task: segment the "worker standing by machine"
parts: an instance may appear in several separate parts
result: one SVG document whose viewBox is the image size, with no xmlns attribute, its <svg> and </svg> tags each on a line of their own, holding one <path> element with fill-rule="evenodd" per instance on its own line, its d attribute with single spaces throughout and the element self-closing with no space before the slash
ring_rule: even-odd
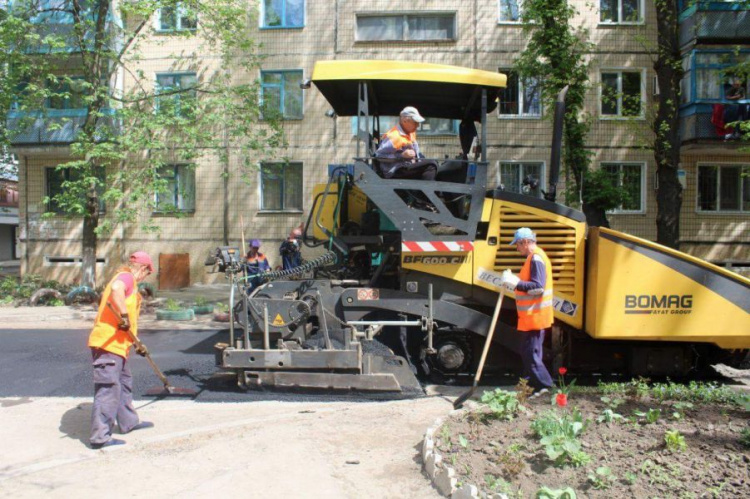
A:
<svg viewBox="0 0 750 499">
<path fill-rule="evenodd" d="M 258 275 L 264 272 L 271 270 L 271 268 L 266 256 L 260 252 L 261 241 L 258 239 L 252 239 L 249 245 L 249 249 L 246 255 L 246 261 L 245 266 L 248 278 L 248 292 L 260 284 L 260 279 Z"/>
<path fill-rule="evenodd" d="M 518 276 L 514 275 L 509 269 L 503 272 L 503 283 L 508 289 L 515 291 L 518 320 L 517 328 L 524 336 L 521 351 L 523 366 L 523 377 L 528 379 L 536 394 L 544 393 L 552 387 L 553 381 L 543 362 L 543 346 L 545 330 L 553 324 L 553 284 L 551 263 L 545 252 L 537 246 L 537 236 L 530 228 L 522 227 L 517 230 L 511 243 L 526 259 Z"/>
<path fill-rule="evenodd" d="M 291 232 L 287 239 L 282 243 L 279 249 L 279 252 L 282 259 L 283 270 L 287 270 L 295 268 L 301 265 L 302 261 L 300 246 L 300 239 L 302 235 L 302 229 L 299 227 L 295 227 Z"/>
<path fill-rule="evenodd" d="M 125 434 L 135 430 L 153 427 L 153 422 L 140 421 L 132 401 L 132 377 L 128 359 L 131 347 L 134 343 L 129 331 L 137 338 L 141 299 L 137 285 L 154 271 L 153 263 L 149 255 L 141 250 L 132 254 L 127 265 L 120 268 L 103 292 L 94 326 L 89 337 L 88 345 L 92 351 L 95 392 L 92 414 L 90 444 L 95 449 L 124 444 L 123 440 L 112 438 L 112 430 L 116 421 L 121 432 Z M 136 352 L 142 355 L 146 354 L 146 350 Z"/>
</svg>

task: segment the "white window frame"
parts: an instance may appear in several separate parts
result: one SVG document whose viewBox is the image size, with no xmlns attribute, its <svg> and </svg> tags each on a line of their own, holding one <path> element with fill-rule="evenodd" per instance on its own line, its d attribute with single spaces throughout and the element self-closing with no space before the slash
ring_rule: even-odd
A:
<svg viewBox="0 0 750 499">
<path fill-rule="evenodd" d="M 500 25 L 518 25 L 522 23 L 521 17 L 523 14 L 523 0 L 516 0 L 518 8 L 519 14 L 519 20 L 505 20 L 501 19 L 501 3 L 505 0 L 498 0 L 498 10 L 497 19 L 498 19 L 497 23 Z"/>
<path fill-rule="evenodd" d="M 716 166 L 720 168 L 725 166 L 729 167 L 733 166 L 746 167 L 750 172 L 750 162 L 736 162 L 720 161 L 718 162 L 701 162 L 696 165 L 695 176 L 696 180 L 695 199 L 695 213 L 702 216 L 750 215 L 750 210 L 746 211 L 741 210 L 702 210 L 700 207 L 700 167 L 705 166 Z M 720 206 L 721 182 L 720 174 L 717 179 L 717 207 Z M 742 191 L 739 196 L 742 197 Z"/>
<path fill-rule="evenodd" d="M 623 5 L 622 0 L 613 0 L 618 2 L 618 17 L 619 21 L 602 21 L 601 16 L 601 0 L 599 0 L 599 17 L 598 24 L 601 26 L 616 26 L 620 25 L 629 26 L 637 26 L 645 24 L 646 12 L 644 0 L 638 0 L 638 7 L 640 15 L 640 19 L 637 21 L 623 21 Z"/>
<path fill-rule="evenodd" d="M 624 165 L 635 165 L 641 167 L 640 188 L 640 208 L 637 210 L 626 210 L 619 207 L 611 210 L 607 210 L 607 214 L 620 215 L 641 215 L 646 213 L 647 199 L 646 201 L 647 191 L 646 187 L 648 163 L 646 162 L 630 161 L 602 161 L 598 164 L 600 169 L 607 165 L 618 165 L 621 167 Z M 622 173 L 620 167 L 620 175 Z"/>
<path fill-rule="evenodd" d="M 184 10 L 181 4 L 176 5 L 177 12 L 176 21 L 176 25 L 174 29 L 163 29 L 161 20 L 162 18 L 162 8 L 158 8 L 154 20 L 154 30 L 158 33 L 192 32 L 197 31 L 199 21 L 196 13 L 195 27 L 184 28 L 181 26 L 184 15 Z"/>
<path fill-rule="evenodd" d="M 258 185 L 257 189 L 258 199 L 258 212 L 262 214 L 272 214 L 276 213 L 281 214 L 295 214 L 304 213 L 304 201 L 305 197 L 304 193 L 305 177 L 304 162 L 300 160 L 291 160 L 285 163 L 288 164 L 299 164 L 301 172 L 301 182 L 300 186 L 301 192 L 301 199 L 300 197 L 301 206 L 297 208 L 267 209 L 263 208 L 264 201 L 263 182 L 263 164 L 284 164 L 284 161 L 265 161 L 258 164 Z"/>
<path fill-rule="evenodd" d="M 497 160 L 496 167 L 496 184 L 499 188 L 502 185 L 501 164 L 537 164 L 541 165 L 540 186 L 539 185 L 540 194 L 547 184 L 547 178 L 546 180 L 547 170 L 546 161 L 542 160 L 536 160 L 532 159 L 530 160 Z M 522 189 L 523 176 L 519 176 L 519 180 L 521 183 L 519 187 L 520 194 L 523 194 Z"/>
<path fill-rule="evenodd" d="M 373 12 L 372 11 L 355 13 L 355 24 L 354 28 L 355 42 L 360 43 L 455 43 L 458 39 L 457 11 L 452 11 L 410 11 L 386 13 L 381 11 Z M 404 38 L 400 39 L 366 40 L 359 39 L 358 30 L 358 19 L 368 17 L 402 17 L 404 24 Z M 418 40 L 408 38 L 408 19 L 410 16 L 417 17 L 452 17 L 453 25 L 453 38 L 445 38 Z"/>
<path fill-rule="evenodd" d="M 647 71 L 645 68 L 614 67 L 616 68 L 601 68 L 599 71 L 598 102 L 599 120 L 645 120 L 645 111 L 647 103 L 646 81 Z M 626 116 L 622 114 L 622 73 L 640 73 L 641 104 L 640 109 L 640 114 L 636 116 Z M 618 73 L 618 115 L 609 114 L 605 115 L 602 108 L 603 86 L 603 73 Z"/>
<path fill-rule="evenodd" d="M 539 106 L 540 110 L 539 114 L 525 114 L 521 112 L 522 106 L 521 105 L 524 88 L 523 79 L 519 76 L 518 89 L 519 97 L 518 95 L 519 111 L 517 114 L 504 114 L 500 112 L 500 103 L 498 100 L 497 113 L 499 119 L 541 119 L 544 115 L 544 110 L 541 86 L 539 88 Z M 505 74 L 509 78 L 513 68 L 504 68 L 499 68 L 499 72 Z"/>
</svg>

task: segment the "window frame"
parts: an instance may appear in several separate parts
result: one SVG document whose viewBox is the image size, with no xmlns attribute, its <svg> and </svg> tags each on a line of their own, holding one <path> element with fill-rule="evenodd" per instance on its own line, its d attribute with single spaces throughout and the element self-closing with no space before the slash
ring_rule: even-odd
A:
<svg viewBox="0 0 750 499">
<path fill-rule="evenodd" d="M 81 107 L 74 107 L 52 108 L 51 103 L 52 96 L 48 95 L 45 99 L 44 104 L 44 108 L 45 114 L 53 117 L 58 116 L 66 117 L 83 116 L 87 115 L 88 108 L 87 106 Z M 70 93 L 71 91 L 69 84 L 63 80 L 62 83 L 59 78 L 68 78 L 71 80 L 85 81 L 85 76 L 79 75 L 64 75 L 58 77 L 58 82 L 68 87 L 67 90 L 61 89 L 65 92 Z M 49 80 L 46 83 L 47 89 L 51 91 Z M 64 102 L 69 103 L 70 99 L 65 97 Z"/>
<path fill-rule="evenodd" d="M 504 0 L 498 0 L 497 5 L 497 25 L 504 25 L 517 26 L 522 24 L 523 6 L 524 0 L 516 0 L 518 11 L 518 20 L 505 20 L 501 19 L 501 4 Z"/>
<path fill-rule="evenodd" d="M 523 93 L 524 89 L 523 80 L 518 73 L 511 68 L 502 68 L 502 67 L 497 70 L 501 73 L 506 74 L 507 78 L 510 80 L 512 74 L 515 73 L 518 79 L 518 97 L 517 95 L 519 106 L 518 105 L 519 112 L 516 114 L 507 114 L 501 113 L 501 105 L 499 97 L 497 109 L 498 119 L 540 119 L 544 117 L 544 111 L 542 91 L 542 86 L 540 82 L 539 87 L 539 91 L 538 95 L 539 103 L 539 114 L 521 114 L 521 97 L 525 97 Z M 535 77 L 534 79 L 538 81 Z"/>
<path fill-rule="evenodd" d="M 152 215 L 173 216 L 178 216 L 178 214 L 193 214 L 196 212 L 197 200 L 197 184 L 195 176 L 195 165 L 191 163 L 168 163 L 158 169 L 163 170 L 172 167 L 174 175 L 173 177 L 175 186 L 173 194 L 175 202 L 173 209 L 159 209 L 159 193 L 154 193 L 154 207 L 152 211 Z M 185 197 L 180 193 L 182 192 L 180 179 L 185 176 L 179 174 L 186 171 L 192 172 L 192 188 L 193 206 L 190 208 L 180 207 L 184 202 Z M 166 178 L 159 170 L 158 174 L 160 178 Z"/>
<path fill-rule="evenodd" d="M 166 29 L 162 27 L 162 14 L 163 8 L 158 8 L 154 20 L 154 31 L 161 34 L 176 33 L 188 33 L 197 31 L 199 22 L 197 12 L 195 15 L 195 27 L 182 28 L 182 24 L 183 18 L 187 17 L 181 2 L 175 4 L 176 13 L 175 11 L 176 20 L 175 18 L 176 23 L 175 28 L 168 28 Z"/>
<path fill-rule="evenodd" d="M 302 24 L 298 26 L 294 25 L 287 25 L 283 24 L 286 20 L 286 9 L 288 0 L 283 0 L 283 8 L 282 25 L 278 26 L 269 26 L 264 24 L 266 15 L 265 4 L 265 0 L 260 0 L 259 4 L 260 12 L 258 23 L 259 23 L 259 29 L 264 30 L 278 30 L 285 29 L 289 30 L 298 29 L 303 29 L 306 27 L 307 15 L 307 0 L 303 0 L 303 15 Z"/>
<path fill-rule="evenodd" d="M 404 11 L 400 12 L 386 13 L 379 11 L 355 12 L 354 43 L 414 43 L 418 44 L 425 43 L 454 43 L 458 41 L 457 11 L 454 10 L 450 11 Z M 359 18 L 372 18 L 374 17 L 402 17 L 404 38 L 398 39 L 361 40 L 359 36 Z M 451 17 L 452 21 L 452 38 L 419 39 L 412 39 L 408 38 L 408 25 L 409 17 Z"/>
<path fill-rule="evenodd" d="M 601 15 L 602 11 L 601 6 L 602 0 L 599 0 L 599 4 L 598 8 L 599 12 L 598 26 L 640 26 L 645 25 L 646 12 L 644 0 L 638 0 L 639 21 L 622 21 L 623 15 L 622 11 L 623 9 L 623 0 L 612 0 L 618 2 L 618 21 L 603 21 Z"/>
<path fill-rule="evenodd" d="M 301 113 L 299 117 L 289 117 L 285 116 L 286 103 L 285 100 L 285 91 L 286 75 L 290 73 L 298 73 L 300 77 L 300 83 L 304 81 L 304 73 L 303 69 L 269 69 L 260 71 L 260 106 L 263 110 L 266 88 L 280 88 L 279 101 L 280 108 L 279 110 L 282 121 L 299 121 L 304 119 L 305 111 L 305 102 L 304 97 L 305 93 L 300 87 L 300 105 Z M 265 84 L 263 80 L 265 74 L 281 74 L 283 80 L 278 84 Z"/>
<path fill-rule="evenodd" d="M 685 54 L 683 58 L 683 68 L 684 72 L 683 83 L 687 78 L 687 86 L 683 85 L 680 90 L 688 90 L 682 92 L 680 104 L 681 107 L 702 103 L 732 103 L 725 98 L 726 88 L 726 83 L 722 83 L 720 88 L 721 96 L 716 98 L 698 96 L 698 85 L 699 73 L 702 71 L 715 71 L 720 74 L 724 70 L 742 63 L 750 63 L 750 48 L 741 48 L 737 50 L 697 48 L 690 51 Z M 715 54 L 724 55 L 732 58 L 732 62 L 708 63 L 697 63 L 698 55 L 705 55 L 707 54 Z M 746 85 L 746 92 L 750 91 L 750 78 Z"/>
<path fill-rule="evenodd" d="M 454 137 L 459 135 L 460 120 L 444 118 L 433 118 L 452 122 L 451 123 L 451 130 L 447 132 L 443 131 L 437 132 L 425 131 L 422 127 L 424 123 L 419 123 L 416 132 L 420 137 Z M 381 135 L 388 131 L 394 126 L 398 124 L 399 120 L 399 116 L 380 116 L 380 121 L 381 128 L 379 131 Z M 352 116 L 350 122 L 352 137 L 357 137 L 359 118 L 358 116 Z M 387 126 L 384 126 L 384 120 L 389 120 Z M 429 117 L 425 122 L 429 121 Z"/>
<path fill-rule="evenodd" d="M 191 98 L 197 100 L 197 90 L 199 81 L 197 73 L 191 72 L 168 72 L 164 73 L 155 73 L 154 83 L 155 87 L 154 102 L 154 110 L 157 114 L 159 111 L 160 94 L 161 86 L 159 82 L 159 77 L 176 77 L 191 76 L 195 78 L 196 85 L 193 91 L 194 93 Z M 176 93 L 172 95 L 167 95 L 163 97 L 171 99 L 176 98 L 181 101 L 186 92 L 184 93 Z M 188 118 L 190 116 L 183 115 L 181 107 L 177 116 Z"/>
<path fill-rule="evenodd" d="M 641 175 L 640 176 L 640 208 L 637 210 L 628 210 L 620 207 L 605 211 L 607 214 L 618 215 L 642 215 L 646 213 L 647 209 L 647 185 L 648 163 L 644 161 L 600 161 L 599 166 L 600 170 L 607 165 L 619 165 L 618 187 L 622 187 L 622 166 L 626 165 L 631 166 L 640 166 Z"/>
<path fill-rule="evenodd" d="M 547 164 L 545 160 L 497 160 L 496 177 L 496 182 L 497 186 L 505 185 L 502 182 L 502 173 L 501 168 L 502 164 L 524 165 L 529 164 L 536 164 L 541 165 L 540 183 L 539 186 L 540 194 L 539 199 L 543 199 L 542 191 L 547 184 Z M 525 195 L 522 191 L 522 185 L 525 175 L 519 175 L 519 182 L 520 182 L 518 194 Z M 515 191 L 505 191 L 507 192 L 511 192 L 515 193 Z"/>
<path fill-rule="evenodd" d="M 76 215 L 74 214 L 70 214 L 64 211 L 51 210 L 51 206 L 54 202 L 50 193 L 50 173 L 57 173 L 57 166 L 43 166 L 44 170 L 44 193 L 45 197 L 49 198 L 49 202 L 44 203 L 44 212 L 53 214 L 56 216 L 63 216 Z M 62 172 L 64 177 L 60 185 L 62 189 L 62 183 L 70 181 L 70 175 L 72 170 L 70 168 L 62 170 Z M 99 208 L 100 214 L 107 214 L 106 204 L 101 197 L 101 193 L 100 191 L 99 204 Z M 106 177 L 106 170 L 102 167 L 102 172 Z"/>
<path fill-rule="evenodd" d="M 719 209 L 721 202 L 721 176 L 717 174 L 716 190 L 717 210 L 703 210 L 700 206 L 700 196 L 701 192 L 700 179 L 700 171 L 701 167 L 738 167 L 750 173 L 750 162 L 730 162 L 722 161 L 720 162 L 700 162 L 696 164 L 696 181 L 695 214 L 703 216 L 750 215 L 750 210 L 744 210 L 741 208 L 742 204 L 742 188 L 743 182 L 740 181 L 740 210 L 723 210 Z M 741 170 L 740 178 L 743 172 Z"/>
<path fill-rule="evenodd" d="M 258 214 L 295 214 L 304 213 L 304 162 L 296 160 L 294 161 L 267 161 L 259 164 L 258 175 Z M 265 201 L 264 186 L 264 174 L 263 169 L 265 165 L 281 165 L 285 168 L 282 177 L 282 185 L 279 191 L 281 198 L 280 200 L 282 208 L 278 209 L 264 208 Z M 286 190 L 286 168 L 290 165 L 299 165 L 300 171 L 300 208 L 288 208 L 284 206 L 284 194 Z"/>
<path fill-rule="evenodd" d="M 645 120 L 645 114 L 647 102 L 646 82 L 647 70 L 643 68 L 613 67 L 615 68 L 599 68 L 598 102 L 599 120 Z M 622 114 L 622 77 L 623 73 L 637 73 L 640 77 L 640 93 L 641 97 L 640 104 L 640 112 L 638 115 L 628 116 Z M 618 73 L 618 114 L 603 114 L 603 74 Z"/>
</svg>

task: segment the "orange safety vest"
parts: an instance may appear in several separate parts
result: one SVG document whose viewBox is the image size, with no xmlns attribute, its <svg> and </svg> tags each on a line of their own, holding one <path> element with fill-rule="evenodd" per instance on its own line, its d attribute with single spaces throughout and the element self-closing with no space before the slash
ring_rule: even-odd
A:
<svg viewBox="0 0 750 499">
<path fill-rule="evenodd" d="M 394 127 L 384 134 L 382 138 L 385 139 L 389 139 L 391 143 L 396 150 L 401 150 L 417 141 L 415 132 L 408 134 L 403 134 L 400 130 L 398 126 L 394 126 Z"/>
<path fill-rule="evenodd" d="M 523 281 L 529 281 L 531 277 L 531 263 L 534 255 L 539 255 L 544 261 L 546 277 L 545 287 L 542 294 L 529 294 L 519 290 L 515 291 L 518 317 L 518 331 L 534 331 L 549 328 L 554 320 L 552 278 L 552 268 L 551 263 L 545 252 L 537 246 L 533 253 L 528 256 L 519 274 L 519 278 Z"/>
<path fill-rule="evenodd" d="M 129 334 L 117 328 L 118 320 L 113 312 L 107 305 L 112 290 L 112 286 L 118 276 L 124 273 L 130 273 L 129 269 L 125 268 L 120 270 L 108 284 L 103 293 L 94 326 L 89 337 L 88 346 L 101 349 L 125 358 L 129 356 L 130 348 L 133 344 Z M 126 307 L 131 325 L 131 331 L 135 336 L 139 335 L 137 323 L 141 304 L 141 297 L 137 287 L 137 283 L 134 278 L 136 287 L 131 295 L 125 299 Z"/>
</svg>

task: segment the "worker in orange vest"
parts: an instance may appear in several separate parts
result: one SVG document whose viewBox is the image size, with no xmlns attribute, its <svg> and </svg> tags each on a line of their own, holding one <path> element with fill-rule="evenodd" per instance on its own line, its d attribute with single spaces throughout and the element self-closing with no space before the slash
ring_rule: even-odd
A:
<svg viewBox="0 0 750 499">
<path fill-rule="evenodd" d="M 549 259 L 544 251 L 538 247 L 536 234 L 529 228 L 523 227 L 517 230 L 511 243 L 527 259 L 516 277 L 509 269 L 503 272 L 503 284 L 509 289 L 515 292 L 518 321 L 517 329 L 524 335 L 521 350 L 523 366 L 523 376 L 535 390 L 535 395 L 545 394 L 554 383 L 543 361 L 543 346 L 545 330 L 553 324 L 553 290 L 552 267 Z"/>
<path fill-rule="evenodd" d="M 140 421 L 132 401 L 132 377 L 128 360 L 130 349 L 133 344 L 128 329 L 137 337 L 141 298 L 137 285 L 154 271 L 153 263 L 149 255 L 141 250 L 130 255 L 128 265 L 121 267 L 104 289 L 93 329 L 90 334 L 88 344 L 92 353 L 95 391 L 92 412 L 91 447 L 95 449 L 124 444 L 123 440 L 112 438 L 112 431 L 116 421 L 121 433 L 125 434 L 135 430 L 153 427 L 153 422 Z M 120 314 L 119 319 L 110 306 Z M 141 355 L 145 355 L 145 351 L 137 351 Z"/>
<path fill-rule="evenodd" d="M 259 251 L 262 242 L 258 239 L 254 239 L 250 241 L 248 253 L 246 255 L 246 262 L 245 266 L 247 274 L 248 293 L 253 289 L 261 284 L 261 280 L 258 275 L 271 270 L 271 268 L 266 256 Z"/>
<path fill-rule="evenodd" d="M 409 106 L 400 111 L 399 123 L 383 135 L 375 156 L 379 159 L 380 173 L 384 178 L 396 178 L 434 180 L 437 173 L 438 166 L 435 161 L 427 160 L 421 155 L 417 140 L 416 131 L 420 123 L 425 121 L 416 108 Z"/>
</svg>

